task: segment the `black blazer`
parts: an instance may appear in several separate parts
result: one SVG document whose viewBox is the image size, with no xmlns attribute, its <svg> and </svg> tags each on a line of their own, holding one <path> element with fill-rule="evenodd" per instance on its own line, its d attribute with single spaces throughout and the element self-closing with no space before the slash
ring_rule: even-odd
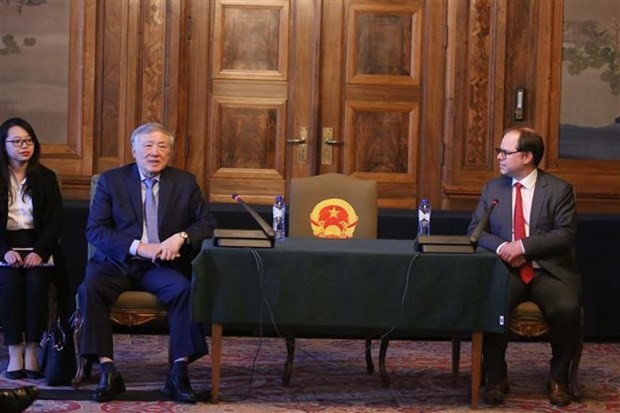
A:
<svg viewBox="0 0 620 413">
<path fill-rule="evenodd" d="M 34 246 L 34 251 L 46 262 L 53 253 L 56 256 L 59 251 L 59 240 L 61 231 L 62 211 L 62 201 L 60 189 L 55 173 L 42 165 L 39 165 L 37 172 L 38 178 L 37 187 L 33 189 L 32 201 L 33 205 L 34 224 L 36 233 L 36 242 Z M 6 229 L 8 218 L 8 211 L 7 194 L 0 194 L 0 258 L 3 258 L 7 251 L 11 249 L 6 237 Z M 10 182 L 6 184 L 10 188 Z"/>
</svg>

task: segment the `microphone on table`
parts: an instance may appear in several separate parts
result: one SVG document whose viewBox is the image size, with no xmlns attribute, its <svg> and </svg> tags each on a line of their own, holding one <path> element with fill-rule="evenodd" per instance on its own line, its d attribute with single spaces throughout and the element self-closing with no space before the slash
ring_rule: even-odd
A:
<svg viewBox="0 0 620 413">
<path fill-rule="evenodd" d="M 271 239 L 275 239 L 275 232 L 271 226 L 249 205 L 237 194 L 232 194 L 232 199 L 243 206 L 246 210 L 259 225 L 264 233 Z"/>
<path fill-rule="evenodd" d="M 474 248 L 476 247 L 480 236 L 483 230 L 487 227 L 490 215 L 495 207 L 500 203 L 497 199 L 493 199 L 489 207 L 478 224 L 475 228 L 470 238 L 470 241 Z"/>
</svg>

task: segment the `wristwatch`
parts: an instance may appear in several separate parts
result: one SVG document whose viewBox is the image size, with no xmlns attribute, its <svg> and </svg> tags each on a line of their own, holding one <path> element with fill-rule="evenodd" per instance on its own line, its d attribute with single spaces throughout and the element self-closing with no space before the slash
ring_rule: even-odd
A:
<svg viewBox="0 0 620 413">
<path fill-rule="evenodd" d="M 189 243 L 189 236 L 185 231 L 177 233 L 184 239 L 184 243 L 186 244 Z"/>
</svg>

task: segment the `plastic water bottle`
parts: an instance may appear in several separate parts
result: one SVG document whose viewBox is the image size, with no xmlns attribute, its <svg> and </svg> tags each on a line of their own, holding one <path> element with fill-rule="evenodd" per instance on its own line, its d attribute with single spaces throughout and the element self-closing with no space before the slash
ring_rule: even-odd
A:
<svg viewBox="0 0 620 413">
<path fill-rule="evenodd" d="M 427 199 L 423 199 L 418 208 L 418 235 L 430 235 L 431 204 Z"/>
<path fill-rule="evenodd" d="M 285 239 L 286 229 L 286 205 L 284 202 L 283 197 L 279 195 L 276 198 L 272 208 L 273 218 L 273 228 L 275 232 L 275 240 L 281 240 Z"/>
</svg>

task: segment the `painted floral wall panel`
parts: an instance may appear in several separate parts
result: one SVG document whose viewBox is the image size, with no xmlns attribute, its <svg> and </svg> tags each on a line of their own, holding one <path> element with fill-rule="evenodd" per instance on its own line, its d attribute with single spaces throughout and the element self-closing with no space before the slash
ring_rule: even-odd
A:
<svg viewBox="0 0 620 413">
<path fill-rule="evenodd" d="M 579 0 L 565 0 L 564 5 L 563 45 L 562 54 L 562 78 L 559 153 L 559 158 L 579 159 L 620 160 L 620 8 L 616 2 L 607 0 L 594 0 L 586 2 Z"/>
<path fill-rule="evenodd" d="M 70 2 L 54 0 L 30 0 L 26 2 L 17 0 L 2 0 L 0 4 L 0 37 L 2 41 L 0 48 L 0 121 L 16 116 L 24 118 L 32 124 L 40 140 L 45 143 L 66 143 L 68 133 L 70 49 Z"/>
</svg>

